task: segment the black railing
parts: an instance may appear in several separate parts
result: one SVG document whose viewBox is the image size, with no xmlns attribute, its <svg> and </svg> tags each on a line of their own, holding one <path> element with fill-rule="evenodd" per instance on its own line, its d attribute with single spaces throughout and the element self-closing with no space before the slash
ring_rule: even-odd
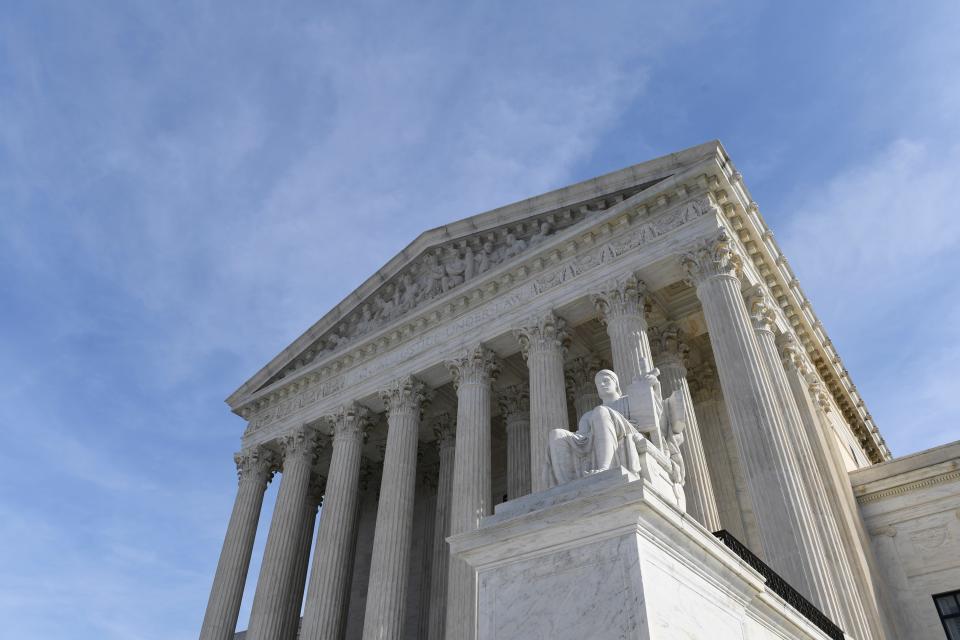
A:
<svg viewBox="0 0 960 640">
<path fill-rule="evenodd" d="M 844 632 L 836 624 L 767 565 L 748 548 L 726 530 L 720 530 L 713 533 L 726 546 L 765 578 L 767 586 L 794 608 L 798 612 L 823 631 L 831 638 L 835 640 L 845 640 Z"/>
</svg>

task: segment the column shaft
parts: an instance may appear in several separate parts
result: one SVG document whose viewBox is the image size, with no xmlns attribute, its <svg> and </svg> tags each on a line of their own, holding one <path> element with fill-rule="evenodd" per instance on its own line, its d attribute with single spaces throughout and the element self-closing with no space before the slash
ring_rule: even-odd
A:
<svg viewBox="0 0 960 640">
<path fill-rule="evenodd" d="M 433 555 L 431 569 L 428 640 L 440 640 L 444 637 L 447 601 L 447 585 L 449 566 L 449 546 L 446 539 L 450 534 L 450 517 L 455 451 L 455 433 L 448 415 L 445 420 L 438 422 L 435 431 L 439 457 L 439 467 L 434 532 Z"/>
<path fill-rule="evenodd" d="M 289 600 L 292 596 L 290 592 L 302 535 L 311 470 L 315 456 L 316 434 L 307 428 L 301 428 L 295 433 L 282 439 L 283 463 L 282 476 L 255 594 L 247 636 L 248 640 L 274 640 L 280 638 Z"/>
<path fill-rule="evenodd" d="M 796 588 L 827 611 L 832 595 L 822 549 L 813 526 L 813 517 L 797 468 L 787 441 L 775 397 L 740 289 L 735 267 L 739 261 L 724 230 L 683 258 L 682 262 L 695 284 L 709 332 L 722 388 L 730 413 L 732 427 L 757 517 L 766 561 Z"/>
<path fill-rule="evenodd" d="M 398 640 L 402 638 L 415 499 L 417 450 L 421 405 L 425 395 L 425 389 L 422 383 L 411 377 L 405 377 L 380 394 L 388 408 L 388 432 L 369 581 L 363 632 L 363 640 Z"/>
<path fill-rule="evenodd" d="M 563 319 L 549 313 L 515 332 L 527 361 L 530 378 L 529 382 L 530 418 L 531 492 L 538 492 L 549 488 L 547 461 L 548 436 L 551 429 L 568 428 L 568 421 L 564 373 L 564 354 L 569 337 L 566 331 L 566 324 Z"/>
<path fill-rule="evenodd" d="M 368 410 L 361 405 L 353 404 L 341 408 L 335 417 L 335 432 L 326 488 L 323 512 L 318 533 L 301 637 L 305 640 L 340 640 L 345 628 L 358 510 L 361 450 L 364 430 L 368 427 Z"/>
<path fill-rule="evenodd" d="M 265 451 L 243 452 L 235 456 L 239 479 L 238 489 L 213 583 L 200 634 L 200 640 L 232 640 L 236 627 L 265 489 L 272 475 L 275 462 L 273 455 Z"/>
<path fill-rule="evenodd" d="M 719 514 L 701 437 L 686 376 L 687 372 L 679 358 L 667 358 L 658 362 L 663 396 L 667 398 L 675 392 L 679 392 L 686 407 L 688 422 L 683 432 L 684 442 L 681 449 L 684 458 L 686 474 L 684 487 L 687 511 L 691 516 L 712 532 L 721 529 Z"/>
<path fill-rule="evenodd" d="M 499 371 L 495 355 L 491 350 L 478 346 L 464 356 L 448 362 L 457 392 L 457 434 L 455 448 L 450 520 L 451 535 L 477 530 L 481 518 L 492 513 L 490 468 L 491 460 L 491 383 Z M 449 559 L 448 599 L 445 638 L 457 640 L 475 637 L 476 587 L 473 569 L 464 561 L 453 558 Z"/>
<path fill-rule="evenodd" d="M 524 383 L 502 389 L 498 397 L 501 413 L 505 417 L 507 437 L 507 495 L 510 500 L 529 494 L 531 489 L 530 418 L 530 407 L 528 386 Z"/>
<path fill-rule="evenodd" d="M 607 284 L 605 290 L 594 297 L 594 303 L 606 327 L 610 340 L 614 370 L 620 381 L 621 388 L 625 389 L 635 378 L 643 374 L 652 367 L 653 360 L 647 330 L 644 307 L 645 303 L 644 295 L 645 285 L 634 277 L 630 276 Z"/>
<path fill-rule="evenodd" d="M 298 552 L 296 556 L 296 564 L 291 576 L 290 596 L 288 600 L 288 609 L 284 619 L 280 639 L 285 640 L 296 640 L 300 631 L 300 614 L 304 599 L 304 595 L 317 512 L 322 496 L 322 487 L 317 484 L 312 483 L 305 504 L 305 511 Z"/>
</svg>

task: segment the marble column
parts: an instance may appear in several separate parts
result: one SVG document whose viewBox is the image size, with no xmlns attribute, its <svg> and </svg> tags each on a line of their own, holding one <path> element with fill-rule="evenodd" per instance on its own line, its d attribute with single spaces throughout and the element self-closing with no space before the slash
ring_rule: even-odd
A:
<svg viewBox="0 0 960 640">
<path fill-rule="evenodd" d="M 740 469 L 732 433 L 725 417 L 726 409 L 722 402 L 719 383 L 713 366 L 708 363 L 701 366 L 694 376 L 692 393 L 695 410 L 715 494 L 722 527 L 747 546 L 760 556 L 762 549 L 760 545 L 754 519 L 752 530 L 747 521 L 753 517 L 751 501 Z"/>
<path fill-rule="evenodd" d="M 685 466 L 684 492 L 686 497 L 686 511 L 711 532 L 719 530 L 721 526 L 716 501 L 687 378 L 686 362 L 690 353 L 677 326 L 668 325 L 656 330 L 653 343 L 657 350 L 656 360 L 659 371 L 663 397 L 668 398 L 675 392 L 681 395 L 688 417 L 688 422 L 682 434 L 684 442 L 680 447 Z"/>
<path fill-rule="evenodd" d="M 530 449 L 530 406 L 528 384 L 517 384 L 501 389 L 498 395 L 500 410 L 505 419 L 507 436 L 507 491 L 508 501 L 530 493 L 531 481 L 530 466 L 531 462 Z"/>
<path fill-rule="evenodd" d="M 317 511 L 321 504 L 324 491 L 324 479 L 321 475 L 311 479 L 307 500 L 304 505 L 305 511 L 298 552 L 296 556 L 296 564 L 291 576 L 290 597 L 280 636 L 281 640 L 296 640 L 300 634 L 301 610 L 304 599 L 304 595 L 316 520 Z"/>
<path fill-rule="evenodd" d="M 326 488 L 326 495 L 314 553 L 313 566 L 305 611 L 301 638 L 305 640 L 339 640 L 343 635 L 349 590 L 358 511 L 361 451 L 365 431 L 370 425 L 369 410 L 360 404 L 353 403 L 340 408 L 334 418 L 334 435 Z"/>
<path fill-rule="evenodd" d="M 838 480 L 829 442 L 822 431 L 818 415 L 809 391 L 811 382 L 819 384 L 819 378 L 796 339 L 790 334 L 784 333 L 778 337 L 777 344 L 789 390 L 796 404 L 805 435 L 810 447 L 815 466 L 823 480 L 827 505 L 825 510 L 835 526 L 839 542 L 837 550 L 840 576 L 841 594 L 850 615 L 858 621 L 846 631 L 864 638 L 883 638 L 879 609 L 872 595 L 875 589 L 870 576 L 869 562 L 861 546 L 853 518 L 859 518 L 859 513 L 850 513 L 843 494 L 850 491 L 847 477 Z"/>
<path fill-rule="evenodd" d="M 499 373 L 499 365 L 494 351 L 478 345 L 462 356 L 447 362 L 457 390 L 457 429 L 450 515 L 450 531 L 452 536 L 478 529 L 481 518 L 492 513 L 491 488 L 491 385 Z M 476 587 L 473 569 L 463 561 L 451 557 L 449 561 L 448 592 L 445 638 L 456 640 L 475 637 Z"/>
<path fill-rule="evenodd" d="M 449 567 L 449 546 L 446 539 L 450 534 L 450 515 L 456 440 L 453 422 L 449 414 L 440 414 L 434 425 L 435 441 L 438 449 L 439 465 L 436 508 L 433 534 L 434 538 L 431 571 L 428 640 L 440 640 L 444 638 L 447 601 L 447 583 Z"/>
<path fill-rule="evenodd" d="M 236 454 L 235 458 L 238 474 L 238 490 L 214 579 L 200 634 L 200 640 L 232 640 L 234 636 L 265 490 L 274 473 L 277 458 L 267 450 L 257 449 Z"/>
<path fill-rule="evenodd" d="M 547 313 L 537 318 L 530 320 L 527 325 L 513 332 L 519 342 L 529 370 L 531 482 L 531 492 L 538 492 L 549 488 L 547 461 L 548 436 L 551 429 L 568 428 L 568 420 L 564 373 L 564 357 L 569 341 L 565 320 L 551 313 Z"/>
<path fill-rule="evenodd" d="M 349 603 L 347 609 L 347 620 L 344 640 L 358 640 L 362 638 L 363 623 L 365 612 L 377 512 L 378 492 L 381 480 L 382 462 L 361 458 L 360 469 L 360 498 L 358 508 L 358 516 L 357 531 L 352 553 L 353 561 Z"/>
<path fill-rule="evenodd" d="M 568 391 L 572 399 L 577 420 L 597 406 L 601 404 L 594 379 L 598 371 L 602 370 L 604 367 L 600 359 L 594 356 L 576 358 L 568 364 L 565 370 L 565 376 Z"/>
<path fill-rule="evenodd" d="M 283 437 L 280 442 L 283 454 L 281 483 L 278 493 L 256 589 L 247 635 L 247 640 L 275 640 L 280 637 L 285 617 L 288 611 L 288 600 L 293 596 L 290 592 L 302 535 L 311 471 L 316 455 L 317 440 L 316 433 L 311 427 L 299 427 L 294 433 Z"/>
<path fill-rule="evenodd" d="M 711 238 L 703 242 L 681 257 L 681 263 L 687 272 L 701 302 L 739 456 L 742 462 L 760 531 L 765 560 L 793 586 L 827 612 L 833 596 L 826 559 L 816 534 L 814 519 L 790 445 L 784 434 L 784 428 L 777 401 L 741 292 L 740 280 L 737 272 L 740 259 L 726 230 L 721 229 Z"/>
<path fill-rule="evenodd" d="M 850 572 L 850 566 L 843 549 L 834 515 L 831 511 L 822 478 L 825 470 L 818 469 L 794 396 L 790 388 L 776 344 L 774 331 L 775 315 L 773 307 L 761 287 L 757 286 L 746 292 L 757 339 L 781 413 L 788 443 L 794 454 L 798 472 L 804 480 L 803 485 L 810 503 L 816 537 L 823 549 L 834 601 L 826 604 L 828 615 L 855 638 L 869 638 L 866 621 L 861 607 L 853 606 L 857 587 Z M 840 594 L 851 594 L 845 598 Z"/>
<path fill-rule="evenodd" d="M 610 339 L 614 370 L 620 381 L 621 389 L 625 389 L 636 378 L 652 366 L 653 360 L 647 332 L 647 323 L 645 317 L 645 285 L 632 275 L 624 278 L 612 281 L 605 286 L 603 291 L 593 297 L 594 303 L 602 321 L 605 325 Z M 647 363 L 645 368 L 641 362 Z"/>
<path fill-rule="evenodd" d="M 388 430 L 367 597 L 363 633 L 363 640 L 396 640 L 402 637 L 404 618 L 415 500 L 418 435 L 422 406 L 426 398 L 427 390 L 423 383 L 410 375 L 399 380 L 379 394 L 388 411 Z"/>
</svg>

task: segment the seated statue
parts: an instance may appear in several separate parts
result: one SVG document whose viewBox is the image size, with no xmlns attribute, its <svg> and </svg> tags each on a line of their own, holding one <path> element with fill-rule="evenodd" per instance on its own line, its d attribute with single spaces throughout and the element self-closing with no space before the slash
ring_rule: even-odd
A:
<svg viewBox="0 0 960 640">
<path fill-rule="evenodd" d="M 656 458 L 682 501 L 683 463 L 679 448 L 686 422 L 685 407 L 679 393 L 674 393 L 664 402 L 661 392 L 657 369 L 650 369 L 630 383 L 627 396 L 622 393 L 617 375 L 611 370 L 600 370 L 594 378 L 601 404 L 580 417 L 577 433 L 562 429 L 553 429 L 549 435 L 548 466 L 548 483 L 553 486 L 619 466 L 648 479 L 653 471 L 644 467 L 645 453 L 656 449 Z M 666 443 L 662 443 L 661 424 L 667 427 Z"/>
</svg>

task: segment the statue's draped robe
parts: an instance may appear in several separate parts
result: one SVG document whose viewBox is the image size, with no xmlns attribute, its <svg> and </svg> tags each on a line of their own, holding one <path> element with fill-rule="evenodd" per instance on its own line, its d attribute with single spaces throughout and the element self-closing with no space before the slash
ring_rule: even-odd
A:
<svg viewBox="0 0 960 640">
<path fill-rule="evenodd" d="M 607 401 L 588 412 L 580 419 L 577 432 L 571 432 L 564 429 L 556 429 L 550 432 L 548 457 L 551 486 L 562 484 L 598 471 L 621 466 L 635 473 L 640 473 L 640 458 L 637 451 L 635 437 L 642 435 L 629 420 L 629 406 L 627 397 L 623 396 L 615 400 Z"/>
</svg>

